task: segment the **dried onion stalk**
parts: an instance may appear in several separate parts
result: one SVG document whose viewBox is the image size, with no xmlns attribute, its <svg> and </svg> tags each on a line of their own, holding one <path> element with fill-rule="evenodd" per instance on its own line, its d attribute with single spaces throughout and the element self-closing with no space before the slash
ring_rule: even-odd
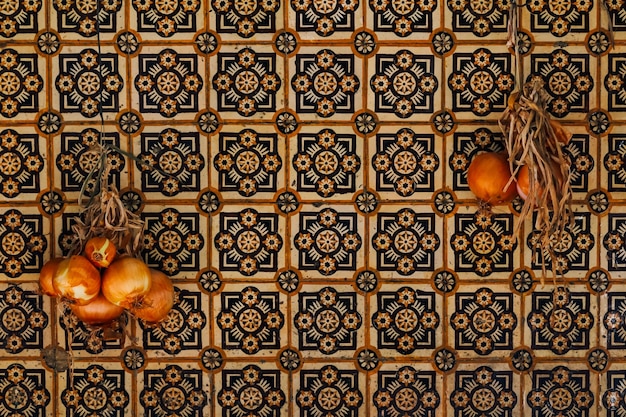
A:
<svg viewBox="0 0 626 417">
<path fill-rule="evenodd" d="M 543 87 L 543 82 L 536 78 L 524 85 L 520 94 L 511 96 L 508 106 L 499 119 L 499 124 L 503 133 L 512 173 L 511 182 L 514 181 L 520 167 L 527 164 L 529 171 L 529 192 L 520 213 L 520 220 L 515 231 L 516 237 L 525 219 L 535 213 L 536 217 L 534 222 L 535 234 L 533 240 L 539 256 L 542 269 L 541 281 L 543 285 L 547 273 L 546 262 L 551 260 L 551 269 L 555 280 L 557 275 L 555 257 L 554 243 L 560 241 L 566 229 L 573 221 L 571 205 L 572 193 L 570 182 L 569 161 L 563 152 L 562 145 L 569 140 L 569 134 L 556 122 L 552 120 L 546 109 L 549 97 Z"/>
</svg>

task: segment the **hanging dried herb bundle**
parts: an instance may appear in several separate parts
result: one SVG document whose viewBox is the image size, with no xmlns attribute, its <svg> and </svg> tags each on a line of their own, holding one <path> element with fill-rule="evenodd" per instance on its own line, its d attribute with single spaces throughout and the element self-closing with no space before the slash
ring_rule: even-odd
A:
<svg viewBox="0 0 626 417">
<path fill-rule="evenodd" d="M 516 181 L 521 171 L 528 170 L 528 189 L 523 193 L 526 197 L 520 213 L 520 221 L 517 226 L 516 235 L 525 220 L 535 214 L 533 238 L 531 242 L 535 249 L 542 267 L 542 284 L 546 275 L 546 264 L 551 260 L 551 269 L 555 280 L 557 275 L 554 244 L 561 240 L 566 228 L 573 220 L 571 206 L 572 195 L 569 168 L 570 164 L 561 147 L 569 141 L 570 136 L 559 123 L 551 119 L 546 109 L 549 97 L 544 88 L 541 80 L 534 79 L 523 86 L 520 93 L 511 97 L 508 106 L 499 120 L 500 127 L 503 132 L 512 174 L 511 181 Z"/>
</svg>

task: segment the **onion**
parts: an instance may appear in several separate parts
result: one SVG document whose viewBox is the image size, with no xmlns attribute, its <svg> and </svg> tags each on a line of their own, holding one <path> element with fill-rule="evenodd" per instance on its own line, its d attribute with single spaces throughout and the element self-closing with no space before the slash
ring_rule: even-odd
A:
<svg viewBox="0 0 626 417">
<path fill-rule="evenodd" d="M 143 296 L 150 290 L 152 281 L 150 269 L 142 260 L 128 256 L 118 258 L 112 262 L 108 268 L 104 270 L 102 281 L 102 293 L 111 303 L 125 308 L 129 308 L 133 307 L 141 302 Z"/>
<path fill-rule="evenodd" d="M 116 256 L 117 249 L 112 241 L 105 237 L 93 237 L 86 242 L 84 250 L 84 256 L 92 262 L 96 267 L 105 268 L 109 266 Z"/>
<path fill-rule="evenodd" d="M 97 296 L 100 290 L 101 282 L 100 273 L 96 268 L 88 259 L 81 255 L 74 255 L 70 257 L 62 260 L 59 264 L 52 281 L 55 290 L 59 296 L 73 303 L 83 305 L 87 304 Z"/>
<path fill-rule="evenodd" d="M 84 323 L 90 325 L 100 325 L 109 323 L 119 318 L 125 310 L 123 307 L 116 306 L 110 302 L 100 293 L 88 304 L 82 305 L 73 304 L 70 307 L 73 313 Z"/>
<path fill-rule="evenodd" d="M 519 170 L 516 179 L 516 187 L 518 193 L 522 199 L 526 200 L 530 192 L 530 171 L 527 165 L 522 165 Z M 563 183 L 563 174 L 562 176 L 560 165 L 553 160 L 551 163 L 553 178 L 557 181 L 556 183 L 560 189 Z M 536 200 L 540 199 L 543 195 L 544 191 L 539 178 L 535 178 L 534 183 L 536 188 L 535 192 Z"/>
<path fill-rule="evenodd" d="M 53 297 L 57 297 L 58 294 L 53 285 L 53 278 L 57 270 L 60 263 L 65 258 L 57 257 L 58 258 L 53 258 L 46 262 L 42 267 L 40 271 L 39 280 L 39 284 L 41 293 Z"/>
<path fill-rule="evenodd" d="M 151 269 L 152 285 L 151 289 L 145 295 L 140 305 L 131 310 L 136 317 L 150 323 L 157 323 L 165 318 L 173 306 L 175 293 L 173 285 L 169 277 L 163 273 L 157 270 Z"/>
<path fill-rule="evenodd" d="M 502 153 L 489 152 L 485 152 L 477 155 L 473 158 L 467 172 L 467 180 L 470 190 L 475 194 L 477 198 L 491 204 L 502 204 L 507 203 L 513 200 L 517 194 L 515 186 L 509 182 L 511 175 L 509 164 L 506 155 Z"/>
</svg>

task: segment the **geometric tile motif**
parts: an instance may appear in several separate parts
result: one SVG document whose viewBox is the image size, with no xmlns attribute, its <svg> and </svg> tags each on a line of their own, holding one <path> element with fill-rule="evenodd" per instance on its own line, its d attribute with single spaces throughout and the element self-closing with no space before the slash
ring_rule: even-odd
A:
<svg viewBox="0 0 626 417">
<path fill-rule="evenodd" d="M 350 114 L 354 112 L 356 91 L 360 88 L 360 81 L 356 75 L 357 69 L 354 62 L 355 56 L 351 54 L 337 54 L 330 50 L 324 49 L 314 54 L 297 54 L 295 58 L 295 73 L 292 78 L 291 85 L 296 95 L 296 109 L 297 113 L 314 114 L 326 118 L 332 116 L 336 113 L 346 113 Z"/>
<path fill-rule="evenodd" d="M 593 0 L 583 0 L 563 2 L 556 0 L 531 0 L 526 5 L 531 14 L 530 24 L 531 32 L 544 33 L 550 33 L 555 36 L 562 37 L 570 33 L 587 33 L 589 30 L 589 12 L 593 7 Z"/>
<path fill-rule="evenodd" d="M 200 191 L 200 174 L 205 165 L 204 158 L 200 152 L 200 145 L 199 132 L 181 132 L 171 127 L 158 133 L 141 133 L 141 154 L 137 156 L 142 163 L 137 162 L 137 166 L 142 172 L 142 192 L 160 191 L 165 196 L 173 196 L 182 191 Z"/>
<path fill-rule="evenodd" d="M 223 349 L 234 350 L 240 350 L 249 355 L 268 349 L 277 349 L 281 347 L 280 332 L 285 323 L 278 292 L 262 292 L 254 287 L 248 287 L 239 292 L 221 292 L 221 308 L 217 318 L 217 324 L 221 331 L 221 345 Z"/>
<path fill-rule="evenodd" d="M 0 130 L 0 193 L 7 198 L 12 198 L 21 193 L 32 193 L 37 194 L 40 190 L 40 178 L 39 173 L 44 169 L 44 159 L 40 152 L 38 135 L 20 134 L 12 129 Z"/>
<path fill-rule="evenodd" d="M 621 32 L 626 31 L 626 13 L 624 13 L 624 4 L 623 0 L 606 0 L 604 4 L 605 4 L 609 14 L 610 24 L 613 30 Z"/>
<path fill-rule="evenodd" d="M 626 349 L 626 293 L 609 293 L 607 300 L 607 310 L 603 318 L 603 324 L 607 332 L 607 349 Z"/>
<path fill-rule="evenodd" d="M 567 145 L 562 148 L 563 152 L 570 163 L 570 174 L 571 172 L 570 182 L 573 192 L 587 193 L 588 189 L 589 179 L 589 174 L 593 169 L 595 165 L 594 157 L 591 154 L 589 135 L 585 134 L 573 134 Z"/>
<path fill-rule="evenodd" d="M 330 208 L 319 212 L 300 212 L 299 217 L 300 230 L 294 236 L 294 248 L 298 250 L 298 270 L 303 271 L 311 271 L 316 270 L 325 275 L 332 275 L 339 271 L 356 271 L 357 254 L 362 244 L 362 238 L 357 231 L 359 221 L 356 213 L 340 213 Z"/>
<path fill-rule="evenodd" d="M 7 353 L 16 354 L 21 352 L 25 349 L 44 349 L 43 331 L 48 324 L 48 316 L 43 309 L 43 297 L 36 293 L 29 291 L 24 291 L 20 288 L 16 286 L 10 286 L 5 290 L 0 292 L 0 348 L 5 349 Z"/>
<path fill-rule="evenodd" d="M 283 245 L 283 239 L 277 232 L 279 228 L 278 222 L 279 218 L 278 214 L 260 213 L 252 209 L 246 209 L 238 213 L 220 213 L 219 224 L 219 233 L 214 236 L 214 243 L 219 255 L 219 271 L 237 271 L 246 276 L 250 276 L 260 272 L 276 272 L 278 267 L 279 253 Z"/>
<path fill-rule="evenodd" d="M 437 0 L 427 0 L 411 2 L 407 2 L 403 4 L 382 0 L 369 0 L 369 7 L 374 13 L 374 26 L 373 28 L 375 32 L 393 32 L 397 36 L 402 37 L 406 37 L 414 33 L 430 33 L 432 30 L 432 12 L 437 9 Z"/>
<path fill-rule="evenodd" d="M 215 155 L 213 163 L 219 174 L 219 191 L 237 191 L 242 197 L 249 197 L 259 192 L 277 192 L 277 175 L 282 166 L 282 160 L 278 153 L 277 134 L 262 134 L 250 129 L 245 129 L 237 133 L 219 133 L 219 153 Z"/>
<path fill-rule="evenodd" d="M 557 49 L 548 54 L 531 54 L 530 74 L 527 78 L 528 83 L 532 80 L 539 81 L 549 95 L 547 109 L 551 115 L 561 118 L 567 116 L 570 112 L 585 113 L 589 112 L 589 104 L 591 92 L 594 87 L 594 80 L 590 73 L 590 56 L 586 54 L 571 54 L 563 49 Z"/>
<path fill-rule="evenodd" d="M 218 111 L 236 111 L 239 115 L 244 117 L 253 116 L 257 111 L 266 112 L 276 112 L 277 91 L 281 86 L 281 80 L 277 73 L 276 60 L 276 53 L 258 53 L 249 48 L 244 48 L 235 53 L 218 53 L 217 66 L 212 81 L 213 89 L 218 95 Z"/>
<path fill-rule="evenodd" d="M 0 415 L 4 416 L 19 417 L 43 417 L 52 415 L 52 410 L 46 410 L 46 406 L 50 403 L 51 393 L 45 386 L 46 380 L 45 376 L 47 372 L 43 369 L 27 369 L 21 364 L 13 363 L 5 365 L 0 370 L 0 391 L 2 394 L 2 399 L 0 402 Z"/>
<path fill-rule="evenodd" d="M 565 274 L 570 271 L 588 271 L 590 267 L 590 253 L 595 244 L 595 238 L 591 230 L 591 213 L 574 212 L 574 222 L 568 225 L 562 233 L 555 232 L 551 237 L 551 246 L 554 257 L 546 250 L 540 248 L 537 241 L 540 231 L 534 230 L 528 235 L 526 240 L 527 246 L 532 252 L 532 258 L 531 265 L 532 269 L 538 270 L 542 268 L 542 262 L 548 270 L 554 267 L 557 274 Z M 533 217 L 533 222 L 535 221 L 536 213 Z"/>
<path fill-rule="evenodd" d="M 357 371 L 340 370 L 331 364 L 319 370 L 300 370 L 300 388 L 296 394 L 296 402 L 300 410 L 300 417 L 334 416 L 351 417 L 356 417 L 360 416 L 359 409 L 363 401 L 363 395 L 359 389 L 359 375 Z"/>
<path fill-rule="evenodd" d="M 22 34 L 29 33 L 37 33 L 39 28 L 37 16 L 42 7 L 42 0 L 32 0 L 30 1 L 16 1 L 8 2 L 2 9 L 0 25 L 0 36 L 7 38 L 13 37 L 18 33 Z"/>
<path fill-rule="evenodd" d="M 147 350 L 162 350 L 170 354 L 177 354 L 184 350 L 199 350 L 203 348 L 202 335 L 202 331 L 207 321 L 205 315 L 202 311 L 201 292 L 192 292 L 175 288 L 175 301 L 174 306 L 165 318 L 156 325 L 147 325 L 142 321 L 138 321 L 143 331 L 143 348 Z"/>
<path fill-rule="evenodd" d="M 181 213 L 172 208 L 164 210 L 159 213 L 144 213 L 140 216 L 145 223 L 144 242 L 144 261 L 151 267 L 159 270 L 171 276 L 183 271 L 198 271 L 200 261 L 200 252 L 204 247 L 204 241 L 200 229 L 200 216 L 196 213 Z"/>
<path fill-rule="evenodd" d="M 60 112 L 65 113 L 79 113 L 88 118 L 94 117 L 101 113 L 118 112 L 120 105 L 120 94 L 124 85 L 124 77 L 120 74 L 118 54 L 101 54 L 93 49 L 84 49 L 78 53 L 68 54 L 60 54 L 58 59 L 59 71 L 54 83 L 60 102 Z"/>
<path fill-rule="evenodd" d="M 291 8 L 296 12 L 295 20 L 297 32 L 314 32 L 323 37 L 331 36 L 335 31 L 342 32 L 352 32 L 355 28 L 355 10 L 359 10 L 359 0 L 347 0 L 335 2 L 314 1 L 306 0 L 290 0 Z"/>
<path fill-rule="evenodd" d="M 377 214 L 377 231 L 372 238 L 372 246 L 376 253 L 377 271 L 392 271 L 407 277 L 417 271 L 433 271 L 435 267 L 435 254 L 440 245 L 440 238 L 435 232 L 435 213 L 417 213 L 411 209 L 405 208 L 396 213 L 383 213 Z"/>
<path fill-rule="evenodd" d="M 51 2 L 55 10 L 57 18 L 57 23 L 56 27 L 60 33 L 77 33 L 85 37 L 90 37 L 94 36 L 98 33 L 113 33 L 117 30 L 118 24 L 117 17 L 122 5 L 122 0 L 109 0 L 100 2 L 97 6 L 95 3 L 82 1 L 55 1 Z"/>
<path fill-rule="evenodd" d="M 166 2 L 136 0 L 131 2 L 137 14 L 137 27 L 140 32 L 155 32 L 162 37 L 170 37 L 177 33 L 192 33 L 196 31 L 196 15 L 202 3 L 198 0 L 174 0 Z"/>
<path fill-rule="evenodd" d="M 455 214 L 455 229 L 450 241 L 454 253 L 455 271 L 460 272 L 473 272 L 478 275 L 484 277 L 496 272 L 513 272 L 514 251 L 517 247 L 517 242 L 513 236 L 514 218 L 512 214 L 495 214 L 488 210 L 480 209 L 474 214 Z"/>
<path fill-rule="evenodd" d="M 401 197 L 408 197 L 417 192 L 433 192 L 435 174 L 439 166 L 439 159 L 434 149 L 434 134 L 416 134 L 412 129 L 404 128 L 393 134 L 376 134 L 376 148 L 377 152 L 372 158 L 372 165 L 376 172 L 376 191 L 393 191 Z"/>
<path fill-rule="evenodd" d="M 139 68 L 133 84 L 139 94 L 139 108 L 142 113 L 158 113 L 164 117 L 171 118 L 182 112 L 196 113 L 198 109 L 198 92 L 202 91 L 203 81 L 199 73 L 198 58 L 197 54 L 180 54 L 171 49 L 165 49 L 157 54 L 139 54 Z"/>
<path fill-rule="evenodd" d="M 83 191 L 86 197 L 92 197 L 95 191 L 99 191 L 100 181 L 100 154 L 93 149 L 100 144 L 107 148 L 106 159 L 106 164 L 109 168 L 107 182 L 119 189 L 120 185 L 120 174 L 126 166 L 125 157 L 115 149 L 120 149 L 120 138 L 117 132 L 102 134 L 93 128 L 88 128 L 78 132 L 62 132 L 60 139 L 61 147 L 56 158 L 56 166 L 60 173 L 60 187 L 63 192 L 74 192 Z"/>
<path fill-rule="evenodd" d="M 218 403 L 223 409 L 222 416 L 234 416 L 279 417 L 286 398 L 285 392 L 281 388 L 281 375 L 279 371 L 265 370 L 253 365 L 249 365 L 240 370 L 222 370 L 222 388 L 217 394 Z"/>
<path fill-rule="evenodd" d="M 266 0 L 251 2 L 235 2 L 224 0 L 213 0 L 211 3 L 212 8 L 215 12 L 215 18 L 217 22 L 217 30 L 219 34 L 234 33 L 243 38 L 249 38 L 258 33 L 274 33 L 276 29 L 276 13 L 282 3 L 277 0 Z"/>
<path fill-rule="evenodd" d="M 415 114 L 426 114 L 434 112 L 434 93 L 438 90 L 439 82 L 435 74 L 435 61 L 433 55 L 417 55 L 408 50 L 402 49 L 393 54 L 377 54 L 375 58 L 375 73 L 370 80 L 370 88 L 375 96 L 375 112 L 393 113 L 400 118 L 407 118 Z"/>
<path fill-rule="evenodd" d="M 517 325 L 517 318 L 513 311 L 513 295 L 509 293 L 494 293 L 486 288 L 481 288 L 472 293 L 455 293 L 456 310 L 451 317 L 450 322 L 451 326 L 455 331 L 455 350 L 473 350 L 480 355 L 486 355 L 491 353 L 495 350 L 509 350 L 513 348 L 513 332 Z"/>
<path fill-rule="evenodd" d="M 491 416 L 504 417 L 511 417 L 517 403 L 517 397 L 513 390 L 513 372 L 507 371 L 494 371 L 491 367 L 482 366 L 472 371 L 455 371 L 455 389 L 450 395 L 450 402 L 455 410 L 455 417 Z"/>
<path fill-rule="evenodd" d="M 559 366 L 549 370 L 533 370 L 532 374 L 533 384 L 533 390 L 527 395 L 527 404 L 532 407 L 532 417 L 539 417 L 574 416 L 586 417 L 590 415 L 590 410 L 594 403 L 594 396 L 590 389 L 590 379 L 588 370 L 571 370 L 564 366 Z"/>
<path fill-rule="evenodd" d="M 484 37 L 494 33 L 499 33 L 506 32 L 510 4 L 503 1 L 494 1 L 484 2 L 476 0 L 447 0 L 448 9 L 453 12 L 452 24 L 452 28 L 454 32 L 466 33 L 470 32 L 479 37 Z"/>
<path fill-rule="evenodd" d="M 202 370 L 184 369 L 176 365 L 169 365 L 163 370 L 143 370 L 144 386 L 139 395 L 140 402 L 144 409 L 144 417 L 170 417 L 174 416 L 197 417 L 204 417 L 203 408 L 207 402 L 207 395 L 204 391 Z"/>
<path fill-rule="evenodd" d="M 440 323 L 440 319 L 436 309 L 435 293 L 417 290 L 407 287 L 403 287 L 394 292 L 381 291 L 377 294 L 378 304 L 378 310 L 372 315 L 372 325 L 377 330 L 378 336 L 377 349 L 393 349 L 399 353 L 405 355 L 413 353 L 417 349 L 431 349 L 435 347 L 435 334 Z"/>
<path fill-rule="evenodd" d="M 622 134 L 608 134 L 608 151 L 604 156 L 604 167 L 607 171 L 608 177 L 608 192 L 621 192 L 626 191 L 626 135 Z"/>
<path fill-rule="evenodd" d="M 343 194 L 355 192 L 356 186 L 355 176 L 361 165 L 361 160 L 356 153 L 357 145 L 356 135 L 336 134 L 332 129 L 325 129 L 315 134 L 298 134 L 297 143 L 298 151 L 293 158 L 293 165 L 297 173 L 296 189 L 303 192 L 314 191 L 321 197 L 329 197 L 337 193 Z"/>
<path fill-rule="evenodd" d="M 38 67 L 38 59 L 36 54 L 18 54 L 18 52 L 12 49 L 1 49 L 0 54 L 0 115 L 9 118 L 15 117 L 19 112 L 27 112 L 31 113 L 39 111 L 39 97 L 38 93 L 43 89 L 43 80 Z"/>
<path fill-rule="evenodd" d="M 396 371 L 378 371 L 378 390 L 374 393 L 373 400 L 380 416 L 409 416 L 434 417 L 436 409 L 440 404 L 440 396 L 436 388 L 436 372 L 417 370 L 410 366 L 404 366 Z"/>
<path fill-rule="evenodd" d="M 626 403 L 624 400 L 626 397 L 626 371 L 622 370 L 611 370 L 607 372 L 607 386 L 602 399 L 603 406 L 607 409 L 607 417 L 612 417 L 621 416 L 626 414 Z"/>
<path fill-rule="evenodd" d="M 513 91 L 515 78 L 511 71 L 511 55 L 507 53 L 492 53 L 489 49 L 480 48 L 471 53 L 453 53 L 453 70 L 448 79 L 448 85 L 452 94 L 452 110 L 463 112 L 471 111 L 475 116 L 482 117 L 494 112 L 502 112 L 506 107 L 509 94 Z"/>
<path fill-rule="evenodd" d="M 559 287 L 550 292 L 536 292 L 532 294 L 532 309 L 526 319 L 531 331 L 532 341 L 532 348 L 538 350 L 550 350 L 557 355 L 563 355 L 572 350 L 585 350 L 589 348 L 590 342 L 590 331 L 594 324 L 594 318 L 590 311 L 590 293 L 572 293 L 567 288 Z"/>
<path fill-rule="evenodd" d="M 101 354 L 106 350 L 111 350 L 122 349 L 124 344 L 123 337 L 109 337 L 109 334 L 115 334 L 122 335 L 124 331 L 124 320 L 127 320 L 123 315 L 118 322 L 114 322 L 108 326 L 104 327 L 96 327 L 88 326 L 76 317 L 66 305 L 61 311 L 59 318 L 59 323 L 63 331 L 66 350 L 76 352 L 84 351 L 93 355 Z"/>
<path fill-rule="evenodd" d="M 356 293 L 339 293 L 331 287 L 327 287 L 315 292 L 299 292 L 299 308 L 294 320 L 299 336 L 299 350 L 318 350 L 324 354 L 332 354 L 340 350 L 345 351 L 355 350 L 357 346 L 357 331 L 361 326 L 362 320 L 361 316 L 357 311 Z"/>
<path fill-rule="evenodd" d="M 25 215 L 17 210 L 11 209 L 2 214 L 0 211 L 0 272 L 5 274 L 12 278 L 18 277 L 24 273 L 34 273 L 38 272 L 43 264 L 43 254 L 49 244 L 43 232 L 43 215 Z"/>
<path fill-rule="evenodd" d="M 68 388 L 64 389 L 60 395 L 62 402 L 66 408 L 66 417 L 87 417 L 91 416 L 114 417 L 123 417 L 129 402 L 129 395 L 125 388 L 125 371 L 108 370 L 98 365 L 92 365 L 85 369 L 79 369 L 75 368 L 68 372 Z"/>
<path fill-rule="evenodd" d="M 449 167 L 451 168 L 453 177 L 453 191 L 468 191 L 469 187 L 467 183 L 466 173 L 473 157 L 482 151 L 491 152 L 500 152 L 504 150 L 504 145 L 502 139 L 502 133 L 498 132 L 492 132 L 489 128 L 481 127 L 472 132 L 455 132 L 453 150 L 449 158 Z"/>
<path fill-rule="evenodd" d="M 603 238 L 603 245 L 607 252 L 608 268 L 609 271 L 623 271 L 626 267 L 626 215 L 622 214 L 609 214 L 608 219 L 608 231 Z"/>
</svg>

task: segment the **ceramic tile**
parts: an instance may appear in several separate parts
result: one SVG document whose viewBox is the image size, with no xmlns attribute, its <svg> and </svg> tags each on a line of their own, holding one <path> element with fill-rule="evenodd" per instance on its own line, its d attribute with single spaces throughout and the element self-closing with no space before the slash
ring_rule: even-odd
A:
<svg viewBox="0 0 626 417">
<path fill-rule="evenodd" d="M 45 95 L 44 85 L 48 72 L 45 58 L 38 55 L 36 49 L 31 45 L 3 45 L 0 49 L 0 67 L 3 73 L 2 79 L 3 85 L 0 95 L 2 102 L 0 109 L 0 115 L 6 122 L 13 121 L 31 121 L 35 118 L 39 117 L 38 112 L 49 105 Z"/>
</svg>

